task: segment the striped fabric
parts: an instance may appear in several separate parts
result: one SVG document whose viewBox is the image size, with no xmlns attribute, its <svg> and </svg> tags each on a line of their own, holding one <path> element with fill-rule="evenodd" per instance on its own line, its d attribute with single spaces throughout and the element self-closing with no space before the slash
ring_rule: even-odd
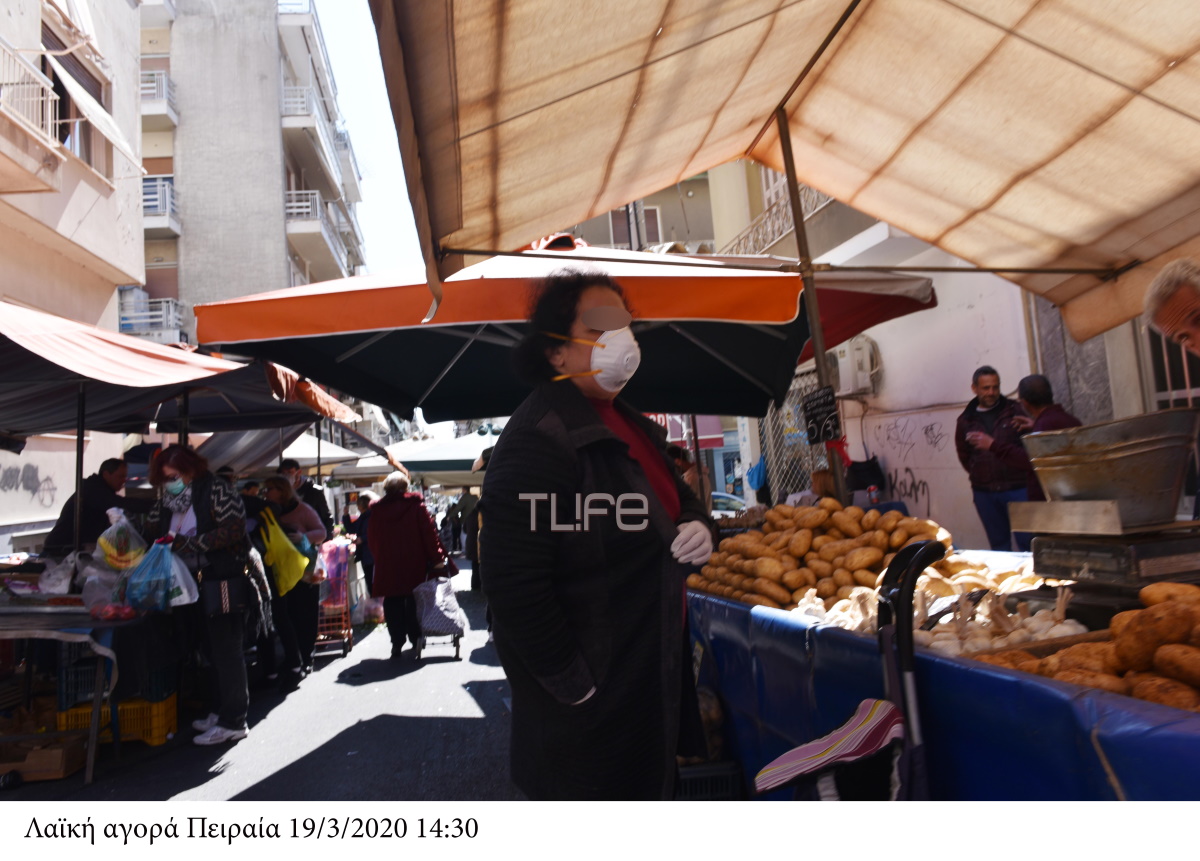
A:
<svg viewBox="0 0 1200 861">
<path fill-rule="evenodd" d="M 880 751 L 892 741 L 904 737 L 904 718 L 899 709 L 889 701 L 872 699 L 861 702 L 851 719 L 832 733 L 795 748 L 771 762 L 758 773 L 755 779 L 756 790 L 760 793 L 779 788 L 798 776 L 814 773 L 840 762 L 849 762 Z"/>
</svg>

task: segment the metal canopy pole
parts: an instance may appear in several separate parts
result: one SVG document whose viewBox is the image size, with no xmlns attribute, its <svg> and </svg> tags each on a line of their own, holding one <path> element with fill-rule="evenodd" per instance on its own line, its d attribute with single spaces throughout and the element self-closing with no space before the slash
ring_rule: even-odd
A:
<svg viewBox="0 0 1200 861">
<path fill-rule="evenodd" d="M 315 428 L 316 432 L 316 467 L 317 471 L 316 478 L 316 484 L 321 485 L 321 475 L 322 467 L 321 450 L 323 421 L 323 417 L 319 417 L 316 422 Z"/>
<path fill-rule="evenodd" d="M 82 484 L 83 480 L 84 439 L 85 425 L 85 383 L 80 381 L 77 401 L 76 452 L 76 480 L 74 510 L 74 525 L 73 546 L 76 553 L 82 550 L 81 541 L 81 525 L 83 502 Z"/>
<path fill-rule="evenodd" d="M 800 198 L 787 114 L 785 108 L 781 106 L 774 112 L 786 174 L 786 180 L 799 261 L 800 275 L 804 284 L 803 295 L 818 382 L 821 387 L 831 386 L 829 370 L 825 358 L 825 340 L 820 317 L 811 256 Z M 835 493 L 842 502 L 849 502 L 845 481 L 845 469 L 839 457 L 829 452 L 830 470 L 833 477 Z M 838 457 L 838 465 L 834 468 L 834 457 Z"/>
<path fill-rule="evenodd" d="M 189 433 L 188 427 L 190 415 L 189 414 L 190 406 L 189 397 L 190 391 L 185 389 L 181 397 L 181 406 L 179 412 L 178 443 L 185 446 L 188 445 Z"/>
</svg>

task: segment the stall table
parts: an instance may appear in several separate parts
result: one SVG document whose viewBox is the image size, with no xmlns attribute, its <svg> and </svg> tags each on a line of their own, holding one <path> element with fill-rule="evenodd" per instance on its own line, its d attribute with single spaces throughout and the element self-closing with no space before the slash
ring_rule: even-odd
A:
<svg viewBox="0 0 1200 861">
<path fill-rule="evenodd" d="M 916 662 L 917 687 L 932 797 L 941 800 L 1200 800 L 1200 715 L 1097 690 L 1086 689 L 968 659 L 918 651 Z M 691 637 L 703 650 L 700 682 L 715 688 L 725 709 L 725 735 L 749 785 L 760 768 L 792 748 L 832 731 L 848 719 L 862 699 L 883 697 L 881 661 L 875 638 L 820 624 L 800 614 L 742 604 L 703 593 L 688 592 Z M 781 800 L 795 797 L 789 788 L 760 797 Z"/>
<path fill-rule="evenodd" d="M 87 611 L 44 612 L 7 607 L 0 614 L 0 639 L 48 639 L 63 642 L 81 642 L 89 644 L 96 654 L 110 661 L 112 669 L 109 680 L 109 690 L 115 688 L 118 678 L 116 657 L 112 650 L 96 641 L 93 635 L 100 630 L 136 625 L 141 619 L 101 621 L 93 619 Z M 92 783 L 105 689 L 104 660 L 97 660 L 86 760 L 85 785 Z M 77 731 L 39 733 L 38 739 L 75 734 Z M 0 736 L 0 742 L 24 740 L 24 736 Z M 116 720 L 117 710 L 114 703 L 111 713 Z M 119 733 L 114 731 L 114 738 L 119 738 Z"/>
</svg>

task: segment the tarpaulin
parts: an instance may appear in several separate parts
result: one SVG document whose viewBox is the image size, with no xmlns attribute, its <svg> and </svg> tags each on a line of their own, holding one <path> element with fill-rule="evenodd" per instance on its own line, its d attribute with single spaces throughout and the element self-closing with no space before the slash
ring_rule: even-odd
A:
<svg viewBox="0 0 1200 861">
<path fill-rule="evenodd" d="M 949 800 L 1200 800 L 1200 715 L 977 662 L 919 651 L 916 657 L 917 692 L 933 798 Z M 704 594 L 688 593 L 691 634 L 705 652 L 707 682 L 716 686 L 727 715 L 727 738 L 749 783 L 761 768 L 786 751 L 835 729 L 849 718 L 861 700 L 883 696 L 881 660 L 874 637 L 808 622 L 799 614 L 748 606 Z M 791 798 L 791 793 L 781 789 L 765 797 L 775 799 Z"/>
</svg>

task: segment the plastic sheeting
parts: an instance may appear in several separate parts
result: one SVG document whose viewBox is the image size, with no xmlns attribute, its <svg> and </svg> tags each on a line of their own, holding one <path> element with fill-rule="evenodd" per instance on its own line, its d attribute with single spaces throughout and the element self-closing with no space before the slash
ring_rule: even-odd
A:
<svg viewBox="0 0 1200 861">
<path fill-rule="evenodd" d="M 933 799 L 947 800 L 1113 800 L 1121 795 L 1130 800 L 1200 800 L 1200 716 L 1126 697 L 1081 688 L 968 660 L 918 653 L 915 669 Z M 715 684 L 725 709 L 727 739 L 748 780 L 772 759 L 841 725 L 862 699 L 883 697 L 881 662 L 875 639 L 827 626 L 805 624 L 799 615 L 747 606 L 706 595 L 688 593 L 692 635 L 705 652 L 703 683 Z M 763 797 L 789 800 L 794 793 L 785 788 Z"/>
</svg>

